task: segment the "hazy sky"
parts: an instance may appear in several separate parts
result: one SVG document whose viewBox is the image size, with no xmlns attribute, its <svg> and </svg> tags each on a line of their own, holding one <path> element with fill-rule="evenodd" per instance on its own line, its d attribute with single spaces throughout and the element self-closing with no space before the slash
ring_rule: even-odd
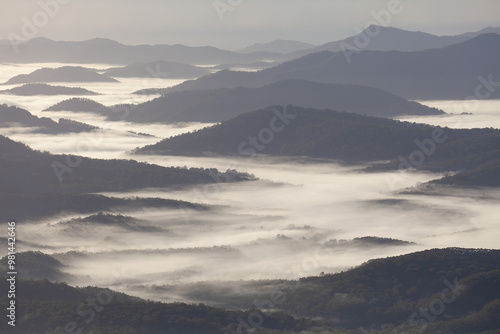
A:
<svg viewBox="0 0 500 334">
<path fill-rule="evenodd" d="M 24 0 L 0 0 L 0 39 L 7 38 L 11 33 L 23 36 L 22 29 L 29 23 L 37 24 L 36 35 L 58 40 L 82 40 L 97 37 L 111 38 L 127 44 L 157 44 L 211 45 L 224 48 L 239 48 L 258 42 L 265 42 L 277 39 L 293 39 L 316 44 L 320 44 L 344 38 L 354 34 L 355 27 L 363 28 L 373 19 L 371 11 L 378 12 L 387 8 L 391 2 L 400 2 L 400 11 L 392 16 L 387 25 L 410 30 L 417 30 L 442 35 L 474 31 L 490 26 L 500 26 L 500 0 L 305 0 Z M 219 3 L 219 14 L 216 8 Z"/>
</svg>

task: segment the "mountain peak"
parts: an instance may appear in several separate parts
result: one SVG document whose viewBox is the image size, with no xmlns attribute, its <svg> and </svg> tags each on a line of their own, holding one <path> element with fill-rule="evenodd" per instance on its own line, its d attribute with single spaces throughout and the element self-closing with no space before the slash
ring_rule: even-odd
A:
<svg viewBox="0 0 500 334">
<path fill-rule="evenodd" d="M 102 45 L 100 46 L 109 45 L 114 45 L 112 46 L 122 45 L 122 44 L 114 40 L 105 38 L 94 38 L 85 41 L 82 43 L 86 43 L 94 45 Z"/>
<path fill-rule="evenodd" d="M 34 45 L 40 45 L 44 44 L 53 43 L 54 41 L 50 39 L 43 37 L 38 37 L 33 39 L 32 39 L 28 41 L 29 44 Z"/>
</svg>

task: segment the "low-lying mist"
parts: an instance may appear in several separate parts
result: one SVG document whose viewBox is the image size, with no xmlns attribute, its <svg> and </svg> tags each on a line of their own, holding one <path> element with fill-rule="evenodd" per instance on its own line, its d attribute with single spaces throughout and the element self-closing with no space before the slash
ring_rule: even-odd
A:
<svg viewBox="0 0 500 334">
<path fill-rule="evenodd" d="M 448 114 L 443 115 L 408 117 L 398 117 L 399 120 L 412 122 L 423 123 L 452 128 L 488 128 L 486 127 L 500 128 L 500 100 L 445 100 L 441 101 L 417 101 L 425 105 L 443 110 Z"/>
<path fill-rule="evenodd" d="M 20 247 L 39 250 L 53 255 L 67 266 L 61 271 L 75 276 L 71 284 L 85 284 L 89 282 L 148 298 L 160 300 L 193 300 L 187 288 L 182 292 L 171 287 L 200 282 L 213 282 L 270 279 L 294 279 L 345 270 L 373 258 L 391 256 L 432 248 L 453 247 L 492 248 L 497 247 L 499 227 L 493 223 L 497 216 L 500 191 L 484 189 L 467 192 L 463 189 L 456 197 L 447 192 L 431 195 L 400 194 L 389 181 L 395 173 L 363 173 L 359 167 L 348 167 L 329 162 L 294 162 L 267 158 L 248 160 L 209 158 L 149 157 L 148 161 L 163 165 L 211 166 L 219 168 L 235 168 L 255 174 L 261 180 L 234 184 L 216 184 L 175 191 L 164 189 L 145 189 L 132 193 L 108 193 L 104 195 L 119 197 L 155 197 L 177 199 L 210 205 L 209 211 L 187 210 L 183 208 L 166 210 L 146 209 L 130 212 L 109 212 L 127 224 L 94 221 L 90 224 L 71 221 L 75 216 L 49 218 L 24 225 Z M 438 174 L 407 172 L 398 176 L 400 190 L 440 177 Z M 365 240 L 365 236 L 396 239 Z M 153 286 L 171 286 L 164 289 L 157 289 Z"/>
</svg>

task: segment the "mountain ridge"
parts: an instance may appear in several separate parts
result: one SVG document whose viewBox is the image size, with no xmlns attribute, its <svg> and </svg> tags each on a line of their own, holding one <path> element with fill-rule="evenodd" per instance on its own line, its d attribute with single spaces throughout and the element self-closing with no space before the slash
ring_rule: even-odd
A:
<svg viewBox="0 0 500 334">
<path fill-rule="evenodd" d="M 258 87 L 282 80 L 291 79 L 301 79 L 316 82 L 329 83 L 358 84 L 381 89 L 407 99 L 415 100 L 448 99 L 463 99 L 472 97 L 478 91 L 477 87 L 482 84 L 480 93 L 488 98 L 500 98 L 500 89 L 491 91 L 492 87 L 483 87 L 485 81 L 494 81 L 500 79 L 500 68 L 498 64 L 498 55 L 500 55 L 500 35 L 491 33 L 479 36 L 458 44 L 454 44 L 443 48 L 412 52 L 390 51 L 361 51 L 347 55 L 342 52 L 323 51 L 307 55 L 258 72 L 250 73 L 224 70 L 195 80 L 187 81 L 169 89 L 169 91 L 196 90 L 242 87 Z"/>
<path fill-rule="evenodd" d="M 291 105 L 321 109 L 333 109 L 383 117 L 393 117 L 403 115 L 434 115 L 445 114 L 440 110 L 427 107 L 416 102 L 406 100 L 382 90 L 359 85 L 325 84 L 297 79 L 288 79 L 257 88 L 236 87 L 197 91 L 184 91 L 168 93 L 153 100 L 134 106 L 126 120 L 134 122 L 204 122 L 213 123 L 227 120 L 248 111 L 264 108 L 270 105 Z M 93 106 L 93 111 L 101 109 Z M 48 108 L 54 110 L 55 105 Z M 111 113 L 111 120 L 115 116 Z"/>
</svg>

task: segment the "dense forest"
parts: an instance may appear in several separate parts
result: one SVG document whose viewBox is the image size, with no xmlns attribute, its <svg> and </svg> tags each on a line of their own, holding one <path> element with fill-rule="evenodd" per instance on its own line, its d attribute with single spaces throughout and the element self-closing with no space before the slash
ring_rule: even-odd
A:
<svg viewBox="0 0 500 334">
<path fill-rule="evenodd" d="M 244 333 L 252 329 L 257 333 L 402 333 L 451 333 L 455 334 L 490 333 L 500 325 L 500 269 L 500 251 L 472 249 L 449 248 L 429 250 L 390 258 L 371 260 L 360 266 L 344 272 L 305 278 L 295 281 L 269 281 L 264 283 L 271 287 L 268 291 L 239 297 L 240 303 L 247 303 L 246 310 L 226 310 L 205 305 L 169 304 L 145 301 L 106 289 L 101 289 L 94 287 L 74 288 L 62 283 L 51 283 L 45 280 L 40 281 L 24 280 L 18 282 L 18 328 L 27 334 L 55 333 L 64 332 L 65 324 L 72 323 L 84 333 L 153 333 Z M 19 258 L 29 264 L 38 260 L 56 267 L 61 265 L 55 260 L 38 252 L 30 252 Z M 94 310 L 86 302 L 98 299 Z M 7 291 L 7 280 L 1 280 L 0 287 Z M 12 333 L 2 324 L 5 333 Z M 0 266 L 6 263 L 5 258 L 0 261 Z M 6 300 L 2 294 L 0 300 Z"/>
</svg>

